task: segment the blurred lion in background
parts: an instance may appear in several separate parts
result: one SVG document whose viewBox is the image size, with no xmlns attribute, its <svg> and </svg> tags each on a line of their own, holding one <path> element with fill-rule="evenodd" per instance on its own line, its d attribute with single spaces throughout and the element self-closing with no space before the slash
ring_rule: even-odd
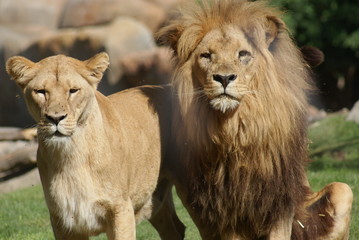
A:
<svg viewBox="0 0 359 240">
<path fill-rule="evenodd" d="M 310 70 L 302 55 L 293 42 L 283 21 L 279 11 L 260 1 L 253 2 L 241 0 L 216 0 L 208 1 L 200 0 L 191 2 L 182 7 L 176 19 L 158 33 L 159 42 L 172 48 L 176 65 L 173 81 L 174 89 L 174 108 L 172 153 L 174 160 L 168 167 L 171 172 L 179 195 L 198 228 L 203 239 L 270 239 L 274 240 L 301 239 L 348 239 L 350 216 L 353 195 L 349 186 L 342 183 L 331 183 L 318 193 L 311 192 L 305 171 L 308 160 L 307 122 L 306 118 L 307 100 L 306 93 L 312 89 Z"/>
</svg>

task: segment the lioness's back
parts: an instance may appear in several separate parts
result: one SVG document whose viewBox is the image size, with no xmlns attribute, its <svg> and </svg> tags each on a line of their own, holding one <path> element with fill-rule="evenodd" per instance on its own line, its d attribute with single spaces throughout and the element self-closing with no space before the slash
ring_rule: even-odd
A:
<svg viewBox="0 0 359 240">
<path fill-rule="evenodd" d="M 161 123 L 161 133 L 163 140 L 168 138 L 166 136 L 169 132 L 171 111 L 170 90 L 168 84 L 163 86 L 143 86 L 125 90 L 108 96 L 120 116 L 128 121 L 123 123 L 133 126 L 133 124 L 139 124 L 139 127 L 145 124 L 146 126 L 150 125 L 154 126 L 151 128 L 146 128 L 146 131 L 157 131 L 160 123 Z M 135 130 L 139 130 L 139 129 L 131 127 Z"/>
</svg>

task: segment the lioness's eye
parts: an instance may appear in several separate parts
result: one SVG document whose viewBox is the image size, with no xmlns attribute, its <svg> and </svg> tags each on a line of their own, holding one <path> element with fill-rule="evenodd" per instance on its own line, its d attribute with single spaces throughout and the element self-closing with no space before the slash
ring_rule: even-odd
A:
<svg viewBox="0 0 359 240">
<path fill-rule="evenodd" d="M 76 89 L 74 88 L 69 90 L 70 94 L 71 94 L 75 93 L 79 91 L 79 89 Z"/>
<path fill-rule="evenodd" d="M 45 89 L 36 89 L 33 91 L 37 94 L 45 94 L 46 93 Z"/>
<path fill-rule="evenodd" d="M 204 53 L 200 54 L 201 59 L 202 58 L 205 58 L 210 59 L 211 58 L 211 54 L 209 53 Z"/>
<path fill-rule="evenodd" d="M 249 51 L 243 50 L 239 52 L 239 57 L 250 56 L 251 55 Z"/>
</svg>

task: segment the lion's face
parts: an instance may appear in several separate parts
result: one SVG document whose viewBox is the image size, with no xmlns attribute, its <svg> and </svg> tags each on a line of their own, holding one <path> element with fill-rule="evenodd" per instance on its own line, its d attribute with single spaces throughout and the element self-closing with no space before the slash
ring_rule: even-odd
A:
<svg viewBox="0 0 359 240">
<path fill-rule="evenodd" d="M 47 58 L 38 63 L 34 63 L 22 57 L 14 57 L 8 61 L 7 69 L 9 73 L 17 83 L 23 90 L 27 105 L 30 112 L 37 123 L 39 136 L 45 138 L 55 140 L 65 139 L 73 135 L 75 131 L 85 123 L 94 100 L 95 96 L 96 87 L 100 78 L 108 63 L 108 59 L 107 55 L 96 56 L 92 59 L 83 62 L 60 55 Z M 92 69 L 94 62 L 104 64 L 103 69 Z"/>
<path fill-rule="evenodd" d="M 224 112 L 236 109 L 243 97 L 247 94 L 252 93 L 251 81 L 255 62 L 255 54 L 253 49 L 247 40 L 243 32 L 229 25 L 223 27 L 214 29 L 207 33 L 197 47 L 192 56 L 195 62 L 193 71 L 199 84 L 209 101 L 211 106 L 215 109 Z"/>
</svg>

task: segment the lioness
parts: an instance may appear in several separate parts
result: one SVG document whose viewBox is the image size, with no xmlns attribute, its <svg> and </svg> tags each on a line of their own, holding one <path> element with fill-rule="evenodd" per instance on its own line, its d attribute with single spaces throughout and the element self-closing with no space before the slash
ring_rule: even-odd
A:
<svg viewBox="0 0 359 240">
<path fill-rule="evenodd" d="M 46 58 L 37 64 L 23 57 L 13 57 L 8 60 L 6 68 L 9 74 L 23 90 L 28 109 L 38 125 L 38 146 L 37 161 L 47 205 L 49 210 L 53 231 L 56 239 L 67 240 L 82 240 L 105 231 L 110 240 L 135 239 L 135 223 L 148 217 L 163 239 L 183 239 L 184 227 L 175 214 L 168 184 L 163 180 L 160 184 L 156 196 L 152 198 L 157 183 L 167 135 L 167 125 L 163 124 L 160 129 L 159 122 L 168 123 L 169 112 L 164 99 L 167 91 L 160 87 L 145 87 L 129 90 L 106 97 L 96 90 L 98 84 L 109 63 L 109 59 L 107 53 L 101 53 L 88 60 L 82 61 L 61 55 Z"/>
</svg>

